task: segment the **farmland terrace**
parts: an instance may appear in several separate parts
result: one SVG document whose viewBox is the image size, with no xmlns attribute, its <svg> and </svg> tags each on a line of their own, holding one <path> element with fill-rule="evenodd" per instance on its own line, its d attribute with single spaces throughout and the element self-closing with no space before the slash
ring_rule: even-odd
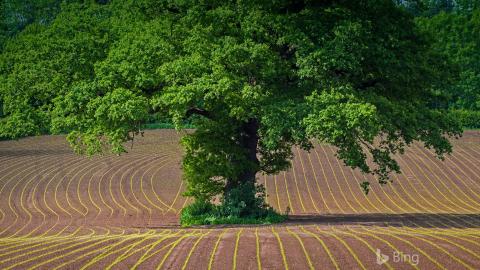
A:
<svg viewBox="0 0 480 270">
<path fill-rule="evenodd" d="M 403 173 L 392 176 L 392 183 L 382 186 L 368 176 L 344 166 L 335 156 L 335 148 L 318 143 L 311 152 L 296 150 L 291 170 L 272 176 L 259 175 L 258 180 L 266 187 L 268 203 L 282 213 L 289 209 L 290 219 L 283 224 L 271 226 L 231 226 L 183 228 L 178 225 L 179 210 L 190 201 L 181 195 L 185 187 L 181 180 L 179 135 L 173 130 L 147 131 L 128 148 L 129 152 L 120 156 L 110 155 L 87 157 L 74 154 L 63 136 L 43 136 L 0 142 L 0 269 L 289 269 L 480 269 L 480 132 L 467 131 L 461 139 L 453 142 L 455 152 L 440 162 L 431 151 L 417 145 L 409 148 L 404 155 L 397 157 Z M 370 178 L 371 190 L 366 196 L 358 184 Z M 378 261 L 379 252 L 390 257 L 388 261 Z"/>
</svg>

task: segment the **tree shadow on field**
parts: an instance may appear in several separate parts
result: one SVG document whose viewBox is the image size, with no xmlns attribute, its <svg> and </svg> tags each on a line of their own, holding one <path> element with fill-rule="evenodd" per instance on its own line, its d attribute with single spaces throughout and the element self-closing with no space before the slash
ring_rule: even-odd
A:
<svg viewBox="0 0 480 270">
<path fill-rule="evenodd" d="M 288 220 L 282 224 L 289 225 L 307 225 L 311 224 L 320 225 L 351 225 L 374 226 L 414 227 L 437 228 L 480 228 L 480 214 L 464 214 L 442 213 L 405 213 L 401 214 L 379 213 L 366 213 L 364 214 L 336 214 L 314 215 L 289 215 Z"/>
</svg>

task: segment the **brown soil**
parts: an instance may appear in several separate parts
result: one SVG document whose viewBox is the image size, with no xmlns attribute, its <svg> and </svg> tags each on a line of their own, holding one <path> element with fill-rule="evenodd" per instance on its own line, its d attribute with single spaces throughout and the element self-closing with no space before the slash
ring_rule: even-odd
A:
<svg viewBox="0 0 480 270">
<path fill-rule="evenodd" d="M 189 201 L 180 195 L 184 189 L 181 179 L 180 161 L 182 153 L 178 143 L 179 135 L 172 130 L 148 131 L 144 137 L 136 140 L 129 153 L 118 156 L 108 155 L 89 158 L 73 154 L 63 136 L 44 136 L 0 142 L 0 269 L 79 269 L 86 265 L 88 269 L 155 269 L 159 266 L 164 269 L 245 269 L 310 269 L 362 269 L 380 269 L 384 268 L 405 269 L 434 269 L 444 267 L 448 269 L 480 269 L 480 186 L 480 132 L 467 131 L 463 138 L 454 142 L 454 154 L 441 161 L 431 152 L 415 146 L 398 159 L 404 173 L 392 177 L 393 183 L 381 186 L 373 179 L 347 167 L 336 159 L 334 147 L 319 145 L 309 153 L 295 149 L 296 157 L 290 170 L 275 176 L 259 176 L 259 181 L 266 186 L 269 204 L 284 213 L 289 206 L 291 217 L 283 224 L 272 226 L 232 226 L 193 228 L 182 229 L 178 224 L 179 211 Z M 418 266 L 404 256 L 402 261 L 394 261 L 396 251 L 406 255 L 418 255 Z M 366 197 L 358 185 L 366 178 L 370 179 L 372 189 Z M 387 264 L 377 264 L 377 249 L 390 258 Z"/>
</svg>

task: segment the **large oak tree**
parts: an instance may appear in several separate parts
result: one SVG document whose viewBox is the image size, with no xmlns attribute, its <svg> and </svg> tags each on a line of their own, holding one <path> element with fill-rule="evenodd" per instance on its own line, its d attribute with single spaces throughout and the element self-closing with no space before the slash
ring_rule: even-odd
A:
<svg viewBox="0 0 480 270">
<path fill-rule="evenodd" d="M 287 169 L 292 156 L 292 146 L 310 150 L 313 139 L 337 146 L 337 154 L 347 165 L 378 176 L 380 183 L 387 181 L 390 172 L 400 170 L 393 156 L 415 141 L 421 141 L 440 156 L 452 150 L 447 136 L 459 135 L 461 130 L 457 122 L 433 105 L 438 97 L 437 88 L 448 82 L 448 67 L 444 58 L 433 50 L 430 41 L 416 29 L 412 16 L 389 0 L 323 1 L 304 0 L 244 1 L 203 0 L 163 1 L 144 0 L 140 1 L 112 1 L 108 4 L 62 4 L 60 14 L 48 25 L 32 24 L 5 44 L 0 63 L 0 90 L 3 109 L 0 125 L 0 137 L 15 138 L 47 132 L 69 132 L 68 139 L 78 152 L 93 154 L 109 148 L 115 152 L 124 152 L 123 143 L 140 130 L 150 114 L 159 113 L 172 118 L 178 128 L 186 120 L 193 121 L 197 129 L 186 133 L 182 140 L 184 148 L 183 172 L 188 194 L 199 200 L 207 200 L 218 194 L 227 195 L 238 186 L 254 187 L 256 176 L 260 172 L 271 174 Z"/>
</svg>

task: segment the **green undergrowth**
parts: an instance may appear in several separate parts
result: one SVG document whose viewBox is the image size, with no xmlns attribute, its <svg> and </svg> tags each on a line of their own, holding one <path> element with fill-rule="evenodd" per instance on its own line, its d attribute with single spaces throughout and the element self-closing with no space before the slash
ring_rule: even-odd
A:
<svg viewBox="0 0 480 270">
<path fill-rule="evenodd" d="M 194 203 L 186 207 L 182 210 L 180 220 L 183 227 L 195 225 L 209 225 L 232 224 L 273 224 L 282 222 L 286 220 L 287 216 L 277 213 L 271 208 L 264 209 L 264 214 L 259 216 L 251 215 L 244 216 L 230 215 L 226 216 L 222 215 L 224 205 L 214 205 L 208 202 L 194 202 Z"/>
<path fill-rule="evenodd" d="M 204 225 L 233 224 L 270 224 L 283 222 L 287 219 L 287 215 L 283 215 L 278 213 L 272 208 L 265 203 L 265 195 L 263 186 L 259 185 L 253 188 L 246 185 L 237 187 L 224 196 L 219 205 L 214 204 L 207 200 L 198 199 L 193 203 L 182 209 L 180 220 L 181 226 Z"/>
</svg>

